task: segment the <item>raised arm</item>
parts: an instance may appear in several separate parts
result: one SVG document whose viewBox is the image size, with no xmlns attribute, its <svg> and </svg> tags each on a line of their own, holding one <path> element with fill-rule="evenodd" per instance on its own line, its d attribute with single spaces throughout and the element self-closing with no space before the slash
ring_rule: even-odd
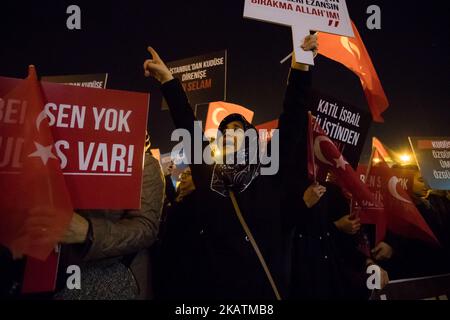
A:
<svg viewBox="0 0 450 320">
<path fill-rule="evenodd" d="M 168 104 L 171 116 L 177 129 L 187 129 L 193 138 L 194 132 L 194 122 L 196 119 L 194 112 L 183 89 L 179 80 L 175 79 L 168 68 L 155 50 L 150 46 L 148 50 L 152 57 L 144 62 L 144 73 L 146 77 L 152 77 L 161 83 L 161 90 Z"/>
<path fill-rule="evenodd" d="M 306 172 L 306 158 L 307 114 L 308 110 L 307 103 L 311 86 L 311 73 L 308 65 L 299 64 L 295 62 L 295 56 L 293 56 L 283 106 L 283 111 L 280 117 L 279 125 L 280 133 L 280 173 L 287 179 L 286 183 L 294 180 L 297 190 L 299 181 L 305 182 Z M 316 52 L 317 48 L 317 36 L 308 36 L 302 46 L 304 50 L 310 50 Z M 292 172 L 298 172 L 298 177 L 292 177 Z M 302 186 L 303 190 L 307 186 Z"/>
<path fill-rule="evenodd" d="M 307 103 L 309 97 L 311 85 L 311 73 L 308 66 L 303 64 L 299 64 L 295 62 L 295 56 L 293 56 L 289 73 L 289 77 L 284 99 L 283 108 L 279 123 L 280 135 L 280 173 L 284 191 L 285 201 L 282 203 L 288 203 L 296 209 L 290 211 L 287 207 L 284 214 L 287 229 L 291 229 L 302 217 L 302 213 L 308 212 L 308 209 L 314 206 L 325 192 L 324 188 L 317 184 L 308 188 L 311 183 L 308 181 L 307 172 L 306 152 L 307 126 L 307 114 L 308 110 Z M 312 35 L 305 38 L 302 48 L 307 51 L 312 50 L 315 54 L 318 48 L 317 41 L 317 36 Z"/>
<path fill-rule="evenodd" d="M 177 129 L 185 129 L 189 131 L 191 139 L 191 153 L 195 144 L 202 143 L 202 149 L 204 151 L 209 142 L 205 141 L 193 141 L 196 137 L 195 132 L 202 132 L 201 127 L 195 116 L 194 112 L 183 89 L 179 80 L 174 78 L 170 71 L 158 54 L 153 48 L 149 47 L 147 51 L 152 55 L 152 59 L 146 60 L 143 65 L 144 69 L 144 73 L 146 77 L 152 76 L 161 83 L 161 90 L 167 102 L 174 124 Z M 206 165 L 192 165 L 194 163 L 192 158 L 193 154 L 186 154 L 191 167 L 193 180 L 197 188 L 205 187 L 209 186 L 211 175 L 211 168 Z"/>
<path fill-rule="evenodd" d="M 280 129 L 282 129 L 288 133 L 298 133 L 298 126 L 301 125 L 305 126 L 306 122 L 307 107 L 306 106 L 310 88 L 311 88 L 311 76 L 310 67 L 304 64 L 296 63 L 294 54 L 292 55 L 291 67 L 283 106 L 283 111 L 280 117 Z M 318 49 L 317 36 L 315 35 L 307 36 L 302 47 L 305 51 L 312 51 L 316 54 Z"/>
</svg>

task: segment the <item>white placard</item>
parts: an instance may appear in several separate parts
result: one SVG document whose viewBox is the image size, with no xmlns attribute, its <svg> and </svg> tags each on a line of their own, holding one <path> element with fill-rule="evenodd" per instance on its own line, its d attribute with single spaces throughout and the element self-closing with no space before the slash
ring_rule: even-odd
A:
<svg viewBox="0 0 450 320">
<path fill-rule="evenodd" d="M 350 19 L 345 0 L 245 0 L 244 17 L 288 26 L 292 28 L 294 50 L 297 62 L 314 65 L 312 52 L 305 52 L 300 46 L 305 38 L 311 30 L 318 31 L 350 37 L 354 37 Z"/>
</svg>

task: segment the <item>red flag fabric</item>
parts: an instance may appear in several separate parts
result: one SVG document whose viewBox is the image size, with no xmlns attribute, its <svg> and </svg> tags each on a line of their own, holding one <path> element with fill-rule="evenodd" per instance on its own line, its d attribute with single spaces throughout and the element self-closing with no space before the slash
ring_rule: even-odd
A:
<svg viewBox="0 0 450 320">
<path fill-rule="evenodd" d="M 21 292 L 24 294 L 40 293 L 45 292 L 50 292 L 55 291 L 57 282 L 58 269 L 60 254 L 59 250 L 53 250 L 46 260 L 44 261 L 29 257 L 27 258 L 22 284 L 22 288 Z"/>
<path fill-rule="evenodd" d="M 438 240 L 420 213 L 408 194 L 405 189 L 401 187 L 399 179 L 383 160 L 378 167 L 382 174 L 383 194 L 383 200 L 386 213 L 387 224 L 387 228 L 392 232 L 408 238 L 415 238 L 432 244 L 439 245 L 439 241 Z"/>
<path fill-rule="evenodd" d="M 3 161 L 0 170 L 0 193 L 2 198 L 0 202 L 0 243 L 9 248 L 14 257 L 19 257 L 25 255 L 42 260 L 46 260 L 69 225 L 73 214 L 73 210 L 70 199 L 60 167 L 60 162 L 57 157 L 51 132 L 47 118 L 42 116 L 45 103 L 45 98 L 34 67 L 30 65 L 28 78 L 13 89 L 6 92 L 0 87 L 0 101 L 9 112 L 9 116 L 0 121 L 0 157 Z"/>
<path fill-rule="evenodd" d="M 209 130 L 217 130 L 219 126 L 221 121 L 227 116 L 231 114 L 236 113 L 241 115 L 250 123 L 253 121 L 254 112 L 242 106 L 235 104 L 219 101 L 221 102 L 213 102 L 209 104 L 209 106 L 205 128 L 205 132 Z M 215 134 L 206 135 L 210 137 L 214 137 L 217 135 Z"/>
<path fill-rule="evenodd" d="M 324 33 L 320 33 L 319 38 L 319 53 L 326 57 L 342 64 L 354 72 L 360 79 L 374 121 L 379 122 L 384 122 L 381 114 L 388 108 L 389 103 L 374 66 L 360 35 L 354 23 L 352 22 L 355 38 L 352 38 Z"/>
<path fill-rule="evenodd" d="M 278 128 L 279 126 L 279 121 L 280 120 L 276 119 L 274 120 L 257 125 L 256 128 L 258 130 L 266 130 L 270 131 Z"/>
<path fill-rule="evenodd" d="M 315 122 L 315 118 L 312 116 L 311 112 L 308 112 L 308 125 L 307 146 L 307 165 L 308 175 L 309 179 L 315 182 L 317 181 L 317 169 L 318 169 L 316 165 L 314 153 L 314 144 L 313 140 L 314 136 L 313 130 L 313 126 Z"/>
<path fill-rule="evenodd" d="M 308 174 L 310 178 L 315 177 L 319 180 L 324 176 L 320 172 L 324 173 L 331 172 L 334 176 L 337 184 L 347 192 L 351 193 L 354 199 L 360 202 L 365 201 L 376 203 L 374 196 L 367 187 L 360 179 L 358 175 L 344 158 L 335 145 L 329 138 L 324 131 L 311 115 L 309 116 L 307 149 Z"/>
<path fill-rule="evenodd" d="M 379 154 L 385 161 L 390 158 L 390 155 L 381 141 L 375 137 L 373 137 L 372 141 L 372 145 Z"/>
<path fill-rule="evenodd" d="M 372 148 L 374 148 L 376 152 L 376 156 L 374 156 L 374 159 L 382 160 L 387 163 L 389 167 L 392 167 L 397 161 L 398 163 L 398 156 L 390 149 L 381 142 L 378 138 L 374 137 L 373 136 L 372 143 Z"/>
</svg>

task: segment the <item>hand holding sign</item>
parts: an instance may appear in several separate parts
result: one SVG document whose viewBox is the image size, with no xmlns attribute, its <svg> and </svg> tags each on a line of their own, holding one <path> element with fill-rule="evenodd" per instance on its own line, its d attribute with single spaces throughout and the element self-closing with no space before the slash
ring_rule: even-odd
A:
<svg viewBox="0 0 450 320">
<path fill-rule="evenodd" d="M 317 34 L 313 34 L 315 35 L 310 35 L 306 37 L 301 45 L 301 49 L 307 52 L 311 51 L 313 55 L 313 58 L 315 58 L 318 52 L 318 47 L 319 47 Z M 304 71 L 308 71 L 309 67 L 307 64 L 298 63 L 296 59 L 296 56 L 294 52 L 292 55 L 292 59 L 291 68 Z"/>
</svg>

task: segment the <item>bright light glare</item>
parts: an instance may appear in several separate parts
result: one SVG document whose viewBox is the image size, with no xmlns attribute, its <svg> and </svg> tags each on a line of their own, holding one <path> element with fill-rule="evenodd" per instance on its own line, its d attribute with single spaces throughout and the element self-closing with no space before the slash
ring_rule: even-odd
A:
<svg viewBox="0 0 450 320">
<path fill-rule="evenodd" d="M 402 154 L 400 157 L 401 162 L 404 163 L 409 163 L 411 160 L 411 156 L 408 154 Z"/>
</svg>

